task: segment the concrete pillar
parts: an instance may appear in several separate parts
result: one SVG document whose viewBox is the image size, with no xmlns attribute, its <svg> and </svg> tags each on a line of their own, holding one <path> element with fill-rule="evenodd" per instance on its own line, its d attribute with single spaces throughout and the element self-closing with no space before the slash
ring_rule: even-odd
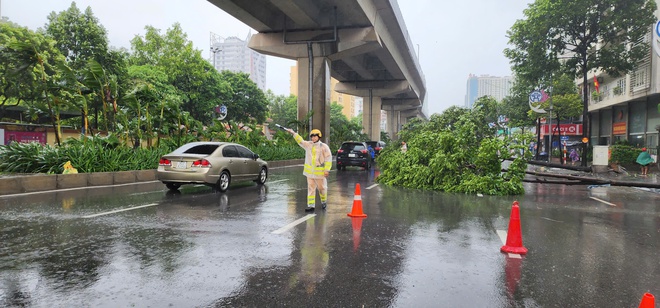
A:
<svg viewBox="0 0 660 308">
<path fill-rule="evenodd" d="M 380 141 L 380 130 L 381 114 L 382 98 L 380 97 L 371 95 L 371 97 L 363 97 L 363 112 L 362 119 L 364 131 L 369 137 L 370 140 L 376 141 Z"/>
<path fill-rule="evenodd" d="M 321 130 L 323 137 L 321 138 L 323 142 L 329 143 L 330 139 L 330 70 L 329 68 L 330 64 L 328 59 L 324 57 L 313 57 L 312 78 L 312 100 L 311 109 L 313 113 L 312 118 L 311 127 L 304 133 L 308 133 L 312 129 L 317 129 Z M 309 124 L 307 117 L 309 110 L 309 83 L 310 81 L 309 62 L 308 58 L 297 58 L 298 76 L 298 107 L 297 120 Z"/>
<path fill-rule="evenodd" d="M 400 113 L 399 111 L 395 111 L 393 106 L 389 106 L 391 108 L 386 110 L 387 114 L 387 132 L 389 136 L 392 140 L 397 140 L 400 126 L 399 125 L 399 117 Z"/>
</svg>

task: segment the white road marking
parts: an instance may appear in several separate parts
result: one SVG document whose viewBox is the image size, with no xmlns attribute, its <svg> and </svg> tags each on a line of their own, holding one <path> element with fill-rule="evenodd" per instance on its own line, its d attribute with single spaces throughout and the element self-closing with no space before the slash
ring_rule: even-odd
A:
<svg viewBox="0 0 660 308">
<path fill-rule="evenodd" d="M 539 218 L 555 222 L 564 222 L 562 221 L 556 220 L 549 218 L 545 217 L 541 217 Z"/>
<path fill-rule="evenodd" d="M 503 245 L 506 245 L 507 233 L 507 231 L 501 230 L 496 230 L 497 233 L 501 240 Z M 522 256 L 519 254 L 508 253 L 508 257 L 522 259 Z"/>
<path fill-rule="evenodd" d="M 366 188 L 368 190 L 378 186 L 378 184 L 374 184 Z"/>
<path fill-rule="evenodd" d="M 506 244 L 507 232 L 508 231 L 500 230 L 496 230 L 497 233 L 501 240 L 503 245 L 505 245 Z"/>
<path fill-rule="evenodd" d="M 597 198 L 595 197 L 591 197 L 589 198 L 606 204 L 607 204 L 611 206 L 616 206 L 616 204 L 611 203 Z"/>
<path fill-rule="evenodd" d="M 148 204 L 139 206 L 122 209 L 112 211 L 96 214 L 85 216 L 82 217 L 84 218 L 92 218 L 100 216 L 112 214 L 127 211 L 142 208 L 154 206 L 159 204 L 155 203 L 151 203 L 153 204 Z"/>
<path fill-rule="evenodd" d="M 272 232 L 270 233 L 275 234 L 281 234 L 285 232 L 299 224 L 307 220 L 316 216 L 316 214 L 309 214 L 305 216 L 283 227 Z"/>
<path fill-rule="evenodd" d="M 49 190 L 38 191 L 26 193 L 20 193 L 4 195 L 0 195 L 0 199 L 12 197 L 20 195 L 21 196 L 26 196 L 33 195 L 50 193 L 55 192 L 61 192 L 81 190 L 88 189 L 103 188 L 119 186 L 137 185 L 144 184 L 148 184 L 152 183 L 159 182 L 157 179 L 153 181 L 137 182 L 122 184 L 105 185 L 93 186 L 87 186 L 72 188 L 61 189 Z"/>
</svg>

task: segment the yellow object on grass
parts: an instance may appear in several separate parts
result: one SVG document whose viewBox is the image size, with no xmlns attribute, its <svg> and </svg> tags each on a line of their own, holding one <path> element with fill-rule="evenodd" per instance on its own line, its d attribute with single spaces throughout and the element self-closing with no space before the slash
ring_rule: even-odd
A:
<svg viewBox="0 0 660 308">
<path fill-rule="evenodd" d="M 78 173 L 77 169 L 73 167 L 70 161 L 68 161 L 63 165 L 64 170 L 62 174 L 76 174 Z"/>
</svg>

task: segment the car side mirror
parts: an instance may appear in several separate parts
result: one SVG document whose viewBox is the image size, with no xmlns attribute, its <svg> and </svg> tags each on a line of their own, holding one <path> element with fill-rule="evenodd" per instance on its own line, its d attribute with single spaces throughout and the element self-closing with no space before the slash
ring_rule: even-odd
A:
<svg viewBox="0 0 660 308">
<path fill-rule="evenodd" d="M 253 155 L 253 159 L 256 160 L 259 158 L 259 155 L 255 153 Z"/>
</svg>

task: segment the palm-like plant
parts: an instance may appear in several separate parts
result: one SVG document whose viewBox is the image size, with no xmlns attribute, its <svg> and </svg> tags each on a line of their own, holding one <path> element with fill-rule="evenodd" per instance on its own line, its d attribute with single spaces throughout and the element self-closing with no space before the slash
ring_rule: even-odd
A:
<svg viewBox="0 0 660 308">
<path fill-rule="evenodd" d="M 60 111 L 67 102 L 58 95 L 62 87 L 61 81 L 57 67 L 54 63 L 63 63 L 64 59 L 61 54 L 52 54 L 45 50 L 52 43 L 46 42 L 38 42 L 35 37 L 31 40 L 25 41 L 12 41 L 6 46 L 15 54 L 15 58 L 21 63 L 16 71 L 33 70 L 36 78 L 39 82 L 39 87 L 38 91 L 45 104 L 45 108 L 49 115 L 55 134 L 57 144 L 61 145 L 61 132 L 59 119 Z M 37 103 L 34 107 L 40 109 Z M 42 47 L 45 43 L 46 47 Z"/>
<path fill-rule="evenodd" d="M 116 115 L 118 111 L 117 101 L 118 91 L 118 85 L 115 76 L 107 74 L 103 66 L 94 60 L 90 60 L 87 64 L 86 69 L 83 73 L 83 83 L 101 100 L 103 114 L 105 119 L 105 127 L 106 131 L 110 131 L 110 128 L 114 129 L 114 125 L 110 126 L 109 123 L 114 123 L 116 120 Z M 87 110 L 84 110 L 84 120 L 87 124 Z M 112 105 L 112 117 L 110 117 L 110 105 Z M 86 126 L 84 130 L 88 130 Z"/>
</svg>

